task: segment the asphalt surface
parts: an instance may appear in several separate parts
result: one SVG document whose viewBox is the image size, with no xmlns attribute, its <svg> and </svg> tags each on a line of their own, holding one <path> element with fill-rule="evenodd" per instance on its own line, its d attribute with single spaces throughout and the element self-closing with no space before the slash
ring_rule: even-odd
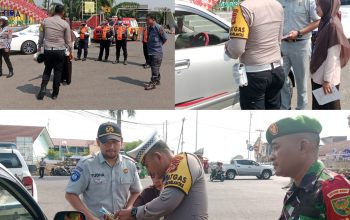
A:
<svg viewBox="0 0 350 220">
<path fill-rule="evenodd" d="M 282 202 L 286 191 L 280 188 L 288 184 L 289 178 L 273 177 L 269 180 L 259 180 L 255 177 L 237 177 L 232 181 L 227 180 L 223 182 L 209 182 L 209 176 L 206 175 L 209 206 L 209 220 L 253 220 L 257 219 L 262 220 L 269 220 L 278 219 L 280 213 L 282 208 Z M 68 210 L 74 210 L 66 201 L 64 197 L 66 185 L 70 177 L 44 177 L 44 179 L 35 178 L 38 190 L 38 196 L 39 204 L 47 216 L 49 220 L 53 219 L 55 213 L 59 211 Z M 143 187 L 148 187 L 151 183 L 149 178 L 141 180 Z"/>
<path fill-rule="evenodd" d="M 151 70 L 141 67 L 145 62 L 142 49 L 142 43 L 139 41 L 128 41 L 128 65 L 118 64 L 111 64 L 115 59 L 115 46 L 110 47 L 110 55 L 108 63 L 98 62 L 94 60 L 98 58 L 99 44 L 93 43 L 89 49 L 88 60 L 84 62 L 80 61 L 73 61 L 73 66 L 72 83 L 67 86 L 61 86 L 60 93 L 57 100 L 53 101 L 50 97 L 52 90 L 52 79 L 47 88 L 50 89 L 46 98 L 42 101 L 38 101 L 35 97 L 40 88 L 42 74 L 44 69 L 44 65 L 35 62 L 32 55 L 28 55 L 14 54 L 10 57 L 14 67 L 15 76 L 9 79 L 5 77 L 0 77 L 0 109 L 116 109 L 174 109 L 174 36 L 170 35 L 168 42 L 164 45 L 164 53 L 163 62 L 161 68 L 161 85 L 154 90 L 148 91 L 144 91 L 144 83 L 150 82 Z M 3 72 L 6 77 L 8 70 L 5 63 L 3 61 Z M 76 57 L 77 50 L 73 53 Z M 122 53 L 121 54 L 121 60 L 123 60 Z"/>
</svg>

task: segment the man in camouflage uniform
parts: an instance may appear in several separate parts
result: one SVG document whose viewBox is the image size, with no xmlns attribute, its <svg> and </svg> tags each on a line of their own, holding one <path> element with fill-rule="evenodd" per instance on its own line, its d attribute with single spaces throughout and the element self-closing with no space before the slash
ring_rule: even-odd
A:
<svg viewBox="0 0 350 220">
<path fill-rule="evenodd" d="M 304 116 L 299 116 L 296 118 L 288 118 L 282 119 L 270 126 L 266 134 L 266 139 L 271 146 L 273 151 L 271 157 L 277 175 L 293 178 L 294 182 L 292 186 L 286 194 L 280 220 L 290 220 L 294 219 L 303 220 L 350 220 L 350 183 L 342 176 L 327 170 L 322 162 L 318 160 L 318 150 L 320 138 L 319 135 L 322 129 L 321 124 L 315 119 Z"/>
</svg>

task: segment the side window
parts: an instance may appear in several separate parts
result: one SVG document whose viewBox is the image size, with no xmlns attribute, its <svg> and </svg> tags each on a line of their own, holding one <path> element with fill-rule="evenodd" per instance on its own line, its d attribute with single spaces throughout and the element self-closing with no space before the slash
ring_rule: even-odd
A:
<svg viewBox="0 0 350 220">
<path fill-rule="evenodd" d="M 237 160 L 237 163 L 241 165 L 249 165 L 247 161 L 245 160 Z"/>
<path fill-rule="evenodd" d="M 21 168 L 22 166 L 22 165 L 17 155 L 10 153 L 1 153 L 0 156 L 0 163 L 1 163 L 7 168 Z"/>
<path fill-rule="evenodd" d="M 1 186 L 0 187 L 0 206 L 1 210 L 0 215 L 0 219 L 10 219 L 17 220 L 24 219 L 29 220 L 34 219 L 30 214 L 16 198 L 12 196 L 10 192 L 9 192 Z"/>
<path fill-rule="evenodd" d="M 175 49 L 181 49 L 188 48 L 201 47 L 220 44 L 227 41 L 229 37 L 228 30 L 222 27 L 218 24 L 206 18 L 196 14 L 189 12 L 181 11 L 177 11 L 174 13 L 175 25 L 176 23 L 175 32 Z"/>
</svg>

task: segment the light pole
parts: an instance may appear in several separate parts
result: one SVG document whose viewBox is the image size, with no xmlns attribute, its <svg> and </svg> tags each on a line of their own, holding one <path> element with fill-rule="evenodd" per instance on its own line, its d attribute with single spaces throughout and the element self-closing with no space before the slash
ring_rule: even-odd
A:
<svg viewBox="0 0 350 220">
<path fill-rule="evenodd" d="M 72 30 L 72 23 L 73 17 L 72 10 L 73 4 L 73 0 L 70 0 L 69 7 L 69 17 L 70 27 Z"/>
</svg>

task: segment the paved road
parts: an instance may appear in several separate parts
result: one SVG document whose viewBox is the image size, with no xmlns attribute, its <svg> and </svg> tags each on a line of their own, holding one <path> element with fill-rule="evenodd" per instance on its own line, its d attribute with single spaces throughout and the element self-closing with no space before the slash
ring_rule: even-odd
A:
<svg viewBox="0 0 350 220">
<path fill-rule="evenodd" d="M 161 81 L 162 85 L 151 91 L 145 91 L 142 84 L 149 82 L 151 74 L 150 69 L 143 69 L 141 65 L 145 62 L 142 50 L 142 44 L 138 41 L 136 42 L 128 41 L 129 65 L 125 66 L 121 64 L 116 65 L 94 61 L 98 56 L 98 44 L 91 44 L 87 62 L 73 62 L 73 73 L 72 84 L 68 86 L 61 86 L 61 90 L 57 101 L 53 101 L 49 96 L 42 101 L 36 100 L 35 96 L 38 92 L 40 88 L 42 73 L 45 65 L 35 63 L 31 55 L 28 56 L 17 54 L 10 56 L 14 66 L 15 76 L 7 80 L 4 76 L 0 78 L 0 109 L 111 109 L 115 108 L 122 109 L 174 109 L 174 39 L 173 34 L 165 45 L 163 63 L 161 69 L 162 80 Z M 111 48 L 109 60 L 114 61 L 116 48 L 114 46 Z M 3 69 L 4 74 L 8 73 L 5 63 Z M 48 88 L 51 94 L 52 83 L 50 82 Z"/>
<path fill-rule="evenodd" d="M 269 180 L 258 180 L 253 177 L 237 177 L 235 180 L 222 182 L 207 182 L 207 186 L 209 202 L 209 220 L 253 220 L 257 219 L 262 220 L 269 220 L 278 219 L 282 206 L 282 202 L 285 192 L 285 191 L 280 188 L 288 183 L 289 178 L 273 177 Z M 39 204 L 47 215 L 49 219 L 53 219 L 54 214 L 61 210 L 71 210 L 71 207 L 64 198 L 65 187 L 69 177 L 46 177 L 43 179 L 39 179 L 35 178 L 38 189 Z M 142 185 L 147 187 L 150 183 L 150 179 L 148 178 L 142 180 Z"/>
</svg>

